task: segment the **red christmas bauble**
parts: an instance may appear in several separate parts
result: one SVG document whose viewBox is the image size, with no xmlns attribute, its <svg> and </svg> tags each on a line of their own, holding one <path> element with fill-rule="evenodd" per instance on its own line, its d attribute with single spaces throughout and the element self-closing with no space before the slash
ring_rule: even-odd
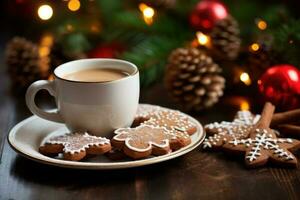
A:
<svg viewBox="0 0 300 200">
<path fill-rule="evenodd" d="M 270 68 L 264 73 L 258 82 L 259 89 L 261 94 L 263 95 L 265 100 L 271 102 L 277 106 L 281 109 L 285 110 L 297 108 L 300 106 L 300 71 L 293 66 L 284 64 L 285 65 L 277 65 Z"/>
<path fill-rule="evenodd" d="M 124 47 L 121 44 L 117 43 L 114 43 L 110 44 L 102 44 L 93 49 L 88 53 L 88 57 L 91 58 L 116 58 L 118 54 L 124 51 Z"/>
<path fill-rule="evenodd" d="M 226 18 L 228 16 L 228 12 L 226 7 L 225 6 L 225 5 L 218 1 L 208 0 L 203 0 L 205 1 L 200 1 L 196 6 L 192 12 L 190 16 L 190 23 L 193 28 L 201 31 L 208 32 L 213 28 L 216 21 Z"/>
</svg>

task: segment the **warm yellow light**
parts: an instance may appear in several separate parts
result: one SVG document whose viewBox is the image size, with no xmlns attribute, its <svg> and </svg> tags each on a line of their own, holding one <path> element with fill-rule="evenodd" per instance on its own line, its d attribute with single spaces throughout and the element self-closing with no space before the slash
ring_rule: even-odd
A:
<svg viewBox="0 0 300 200">
<path fill-rule="evenodd" d="M 49 55 L 50 51 L 50 49 L 48 47 L 44 46 L 43 46 L 39 48 L 39 55 L 42 57 Z"/>
<path fill-rule="evenodd" d="M 39 46 L 39 55 L 42 57 L 48 56 L 50 52 L 50 49 L 53 44 L 53 40 L 54 40 L 52 35 L 48 34 L 44 34 L 46 35 L 43 35 L 40 41 Z"/>
<path fill-rule="evenodd" d="M 96 24 L 91 24 L 90 28 L 91 32 L 95 33 L 99 33 L 100 31 L 100 26 L 97 22 Z"/>
<path fill-rule="evenodd" d="M 154 9 L 150 7 L 147 7 L 143 12 L 144 16 L 148 18 L 150 18 L 154 16 Z"/>
<path fill-rule="evenodd" d="M 240 75 L 240 80 L 247 85 L 250 85 L 251 84 L 251 80 L 248 73 L 244 72 Z"/>
<path fill-rule="evenodd" d="M 149 6 L 145 5 L 147 4 L 141 3 L 139 5 L 139 10 L 143 12 L 143 10 L 144 10 Z"/>
<path fill-rule="evenodd" d="M 71 32 L 75 29 L 74 28 L 71 24 L 67 24 L 66 27 L 67 31 Z"/>
<path fill-rule="evenodd" d="M 210 41 L 210 37 L 206 35 L 201 32 L 197 32 L 196 34 L 197 38 L 199 44 L 204 46 L 208 45 L 208 44 Z"/>
<path fill-rule="evenodd" d="M 250 106 L 248 102 L 246 100 L 242 100 L 240 106 L 240 110 L 250 110 Z"/>
<path fill-rule="evenodd" d="M 40 6 L 38 9 L 38 16 L 43 20 L 48 20 L 52 17 L 53 13 L 53 10 L 51 6 L 49 5 L 45 5 L 47 4 Z"/>
<path fill-rule="evenodd" d="M 250 47 L 251 50 L 254 51 L 258 51 L 260 47 L 259 48 L 259 44 L 255 43 L 253 43 Z"/>
<path fill-rule="evenodd" d="M 68 6 L 69 10 L 74 11 L 76 11 L 80 9 L 80 1 L 78 0 L 71 0 L 68 2 Z"/>
<path fill-rule="evenodd" d="M 267 27 L 267 23 L 263 20 L 259 20 L 257 24 L 257 27 L 261 30 L 265 30 Z"/>
<path fill-rule="evenodd" d="M 139 8 L 143 15 L 144 20 L 147 25 L 151 25 L 153 22 L 153 18 L 155 14 L 155 10 L 151 7 L 146 5 L 147 4 L 141 3 L 139 4 Z"/>
<path fill-rule="evenodd" d="M 39 43 L 39 47 L 38 49 L 39 55 L 41 59 L 40 60 L 39 67 L 41 71 L 43 76 L 47 74 L 49 70 L 49 55 L 51 51 L 51 46 L 52 48 L 54 38 L 53 37 L 51 34 L 47 34 L 42 35 L 41 39 Z"/>
<path fill-rule="evenodd" d="M 41 44 L 43 46 L 52 46 L 53 42 L 53 36 L 49 34 L 44 35 L 41 39 L 40 45 Z"/>
</svg>

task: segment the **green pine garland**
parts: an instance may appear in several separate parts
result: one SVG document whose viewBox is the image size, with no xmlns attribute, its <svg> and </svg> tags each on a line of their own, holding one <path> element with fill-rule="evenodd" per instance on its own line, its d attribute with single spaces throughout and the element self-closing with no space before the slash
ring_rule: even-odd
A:
<svg viewBox="0 0 300 200">
<path fill-rule="evenodd" d="M 277 56 L 281 62 L 286 63 L 292 64 L 298 67 L 299 69 L 300 61 L 299 57 L 300 53 L 300 20 L 292 20 L 291 22 L 283 25 L 274 33 L 274 40 L 273 47 L 276 52 L 277 52 Z"/>
<path fill-rule="evenodd" d="M 142 86 L 148 86 L 161 78 L 164 73 L 165 65 L 169 54 L 173 49 L 183 46 L 195 38 L 195 31 L 189 26 L 188 17 L 192 10 L 199 0 L 177 0 L 176 6 L 171 9 L 161 8 L 155 8 L 154 23 L 150 26 L 145 23 L 137 5 L 142 1 L 134 0 L 126 0 L 122 1 L 116 0 L 96 0 L 94 6 L 96 6 L 97 13 L 92 16 L 101 23 L 101 32 L 97 34 L 90 34 L 87 25 L 90 22 L 88 18 L 76 17 L 68 17 L 62 13 L 63 18 L 59 24 L 57 33 L 61 43 L 65 45 L 66 51 L 87 52 L 96 46 L 103 43 L 111 43 L 115 42 L 126 45 L 126 51 L 117 57 L 128 60 L 136 64 L 140 68 Z M 229 0 L 224 0 L 224 4 L 228 7 L 231 14 L 236 18 L 240 25 L 242 40 L 246 50 L 248 45 L 254 42 L 263 35 L 269 35 L 273 39 L 272 48 L 281 62 L 299 65 L 300 62 L 298 58 L 300 51 L 300 21 L 291 21 L 292 15 L 287 10 L 286 6 L 282 6 L 280 2 L 269 5 L 261 4 L 259 0 L 241 0 L 233 2 Z M 264 31 L 259 30 L 255 24 L 255 19 L 264 19 L 268 24 L 268 28 Z M 72 24 L 75 31 L 68 33 L 65 32 L 66 24 Z M 241 57 L 234 62 L 243 66 L 246 59 Z"/>
</svg>

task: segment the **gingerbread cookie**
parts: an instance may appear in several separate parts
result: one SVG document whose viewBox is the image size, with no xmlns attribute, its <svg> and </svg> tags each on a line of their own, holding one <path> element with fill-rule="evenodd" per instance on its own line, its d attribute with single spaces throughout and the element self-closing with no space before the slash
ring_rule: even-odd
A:
<svg viewBox="0 0 300 200">
<path fill-rule="evenodd" d="M 136 116 L 135 124 L 144 124 L 153 126 L 164 127 L 168 129 L 168 130 L 172 130 L 186 133 L 190 135 L 194 134 L 197 130 L 196 125 L 191 122 L 188 118 L 188 117 L 179 111 L 167 109 L 159 106 L 155 106 L 144 104 L 143 104 L 139 106 Z"/>
<path fill-rule="evenodd" d="M 205 149 L 208 148 L 214 149 L 218 149 L 222 147 L 225 142 L 231 139 L 238 139 L 247 138 L 249 135 L 250 131 L 253 127 L 260 117 L 260 115 L 254 115 L 249 111 L 238 111 L 233 122 L 228 122 L 224 121 L 220 123 L 217 123 L 217 122 L 209 124 L 205 126 L 205 129 L 208 135 L 212 135 L 205 139 L 205 140 L 202 147 Z"/>
<path fill-rule="evenodd" d="M 116 135 L 112 140 L 112 144 L 115 148 L 120 149 L 128 156 L 134 159 L 138 159 L 147 157 L 152 154 L 153 155 L 163 155 L 168 153 L 181 147 L 188 145 L 190 142 L 190 137 L 186 134 L 182 133 L 182 134 L 175 133 L 173 130 L 169 130 L 164 127 L 160 127 L 143 124 L 135 128 L 120 128 L 115 131 Z"/>
<path fill-rule="evenodd" d="M 197 131 L 196 126 L 191 122 L 190 122 L 188 118 L 182 115 L 179 111 L 175 111 L 165 110 L 166 111 L 162 111 L 158 112 L 154 115 L 148 120 L 142 123 L 143 124 L 156 126 L 160 127 L 164 127 L 169 130 L 179 131 L 191 135 Z"/>
<path fill-rule="evenodd" d="M 266 129 L 256 129 L 255 133 L 250 138 L 244 139 L 238 139 L 234 138 L 226 143 L 223 147 L 224 148 L 231 152 L 245 152 L 245 162 L 247 166 L 252 167 L 260 166 L 266 164 L 267 160 L 271 160 L 279 164 L 292 166 L 295 167 L 297 166 L 297 160 L 293 154 L 289 150 L 293 151 L 300 148 L 300 141 L 294 139 L 288 138 L 277 138 L 275 134 L 271 131 Z"/>
<path fill-rule="evenodd" d="M 64 135 L 53 137 L 47 140 L 41 145 L 39 149 L 40 153 L 45 155 L 49 155 L 63 153 L 64 159 L 68 160 L 77 161 L 83 159 L 87 155 L 94 155 L 103 154 L 111 150 L 110 140 L 100 137 L 92 136 L 86 133 L 83 134 L 79 133 L 69 133 Z"/>
<path fill-rule="evenodd" d="M 139 104 L 137 112 L 135 116 L 134 122 L 133 123 L 133 127 L 137 126 L 144 122 L 148 120 L 154 115 L 159 112 L 163 110 L 168 110 L 162 107 L 148 104 Z"/>
<path fill-rule="evenodd" d="M 237 124 L 239 122 L 245 124 L 251 125 L 256 124 L 259 120 L 260 119 L 260 115 L 251 113 L 250 111 L 246 110 L 241 110 L 243 111 L 238 111 L 235 116 L 234 120 Z"/>
<path fill-rule="evenodd" d="M 233 138 L 225 143 L 222 147 L 228 151 L 238 153 L 245 153 L 245 162 L 247 166 L 252 167 L 260 166 L 266 164 L 268 160 L 275 162 L 282 165 L 293 166 L 293 167 L 297 166 L 297 160 L 294 155 L 290 152 L 300 148 L 300 141 L 288 138 L 277 138 L 275 133 L 269 128 L 275 108 L 271 103 L 266 103 L 263 110 L 262 115 L 260 119 L 255 126 L 251 129 L 250 133 L 250 137 L 246 139 L 239 139 Z"/>
</svg>

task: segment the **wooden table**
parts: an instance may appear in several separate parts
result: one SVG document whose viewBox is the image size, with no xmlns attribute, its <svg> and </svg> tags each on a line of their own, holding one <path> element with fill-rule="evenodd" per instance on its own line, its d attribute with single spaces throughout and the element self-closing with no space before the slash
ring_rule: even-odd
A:
<svg viewBox="0 0 300 200">
<path fill-rule="evenodd" d="M 162 163 L 149 166 L 130 169 L 105 171 L 98 171 L 76 170 L 53 167 L 37 163 L 17 155 L 9 146 L 6 139 L 9 129 L 22 120 L 31 115 L 25 105 L 23 96 L 13 97 L 7 93 L 8 83 L 7 76 L 2 72 L 0 76 L 0 150 L 0 199 L 101 199 L 188 199 L 283 199 L 300 199 L 300 171 L 296 169 L 286 169 L 271 167 L 249 170 L 244 167 L 242 159 L 235 159 L 220 153 L 213 153 L 203 152 L 198 148 L 184 156 Z M 200 122 L 204 123 L 221 120 L 231 120 L 238 108 L 233 102 L 237 101 L 238 97 L 227 97 L 215 107 L 198 115 L 193 114 Z M 156 104 L 173 107 L 172 102 L 168 99 L 162 86 L 159 84 L 142 92 L 141 102 Z M 41 105 L 46 107 L 50 105 L 46 103 Z"/>
</svg>

